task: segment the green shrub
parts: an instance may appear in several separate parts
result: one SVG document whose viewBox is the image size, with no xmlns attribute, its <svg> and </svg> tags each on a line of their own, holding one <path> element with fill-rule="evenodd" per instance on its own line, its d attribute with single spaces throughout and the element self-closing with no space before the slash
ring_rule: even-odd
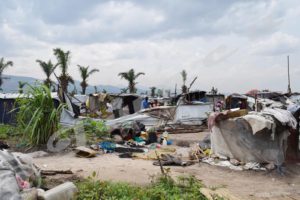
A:
<svg viewBox="0 0 300 200">
<path fill-rule="evenodd" d="M 34 86 L 28 85 L 28 90 L 25 95 L 25 97 L 17 98 L 17 106 L 19 110 L 17 117 L 18 125 L 24 129 L 24 137 L 29 140 L 30 145 L 34 145 L 45 144 L 51 135 L 58 129 L 59 119 L 60 113 L 63 106 L 62 104 L 56 109 L 53 102 L 49 88 L 43 85 L 39 86 Z"/>
<path fill-rule="evenodd" d="M 106 126 L 104 121 L 96 121 L 89 119 L 87 119 L 83 121 L 84 130 L 87 135 L 91 137 L 94 136 L 98 137 L 99 138 L 109 137 L 110 136 L 109 132 L 109 128 Z"/>
<path fill-rule="evenodd" d="M 78 200 L 96 200 L 100 199 L 105 200 L 133 200 L 131 199 L 140 200 L 174 200 L 178 199 L 183 200 L 191 200 L 189 199 L 198 200 L 207 200 L 200 192 L 200 188 L 202 187 L 202 183 L 192 176 L 188 177 L 179 177 L 178 181 L 176 181 L 169 176 L 162 176 L 154 180 L 150 185 L 142 187 L 143 186 L 137 186 L 126 183 L 116 183 L 107 181 L 103 181 L 95 180 L 95 172 L 92 177 L 90 177 L 84 181 L 77 183 L 79 189 Z"/>
<path fill-rule="evenodd" d="M 0 124 L 0 139 L 6 139 L 12 136 L 18 135 L 18 129 L 17 131 L 16 127 L 9 125 L 4 124 Z"/>
</svg>

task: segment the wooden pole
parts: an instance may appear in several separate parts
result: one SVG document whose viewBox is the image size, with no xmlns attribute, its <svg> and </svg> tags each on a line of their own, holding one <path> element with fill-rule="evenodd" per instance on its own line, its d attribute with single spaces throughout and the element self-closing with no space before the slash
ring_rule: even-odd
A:
<svg viewBox="0 0 300 200">
<path fill-rule="evenodd" d="M 288 88 L 287 93 L 290 94 L 291 94 L 290 80 L 290 76 L 289 65 L 289 56 L 287 56 L 287 60 L 288 74 Z"/>
</svg>

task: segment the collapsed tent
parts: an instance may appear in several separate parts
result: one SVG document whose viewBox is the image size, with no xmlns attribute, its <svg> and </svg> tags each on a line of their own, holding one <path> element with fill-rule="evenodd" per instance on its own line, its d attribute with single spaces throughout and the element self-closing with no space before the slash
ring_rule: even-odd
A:
<svg viewBox="0 0 300 200">
<path fill-rule="evenodd" d="M 273 109 L 267 108 L 260 112 L 251 112 L 247 114 L 247 110 L 229 111 L 218 113 L 212 113 L 208 120 L 208 124 L 211 131 L 211 145 L 212 151 L 215 155 L 239 160 L 241 162 L 245 163 L 249 162 L 268 163 L 272 163 L 276 165 L 281 165 L 285 160 L 285 156 L 287 148 L 287 139 L 290 134 L 289 129 L 296 129 L 297 124 L 296 120 L 289 111 L 276 108 Z"/>
<path fill-rule="evenodd" d="M 117 119 L 109 120 L 106 122 L 106 126 L 107 125 L 114 128 L 126 123 L 134 121 L 141 123 L 148 127 L 159 125 L 163 124 L 164 121 L 173 121 L 174 118 L 175 108 L 174 106 L 162 106 L 160 107 L 151 108 L 143 110 L 142 110 L 133 114 L 121 117 Z"/>
<path fill-rule="evenodd" d="M 143 124 L 148 127 L 158 126 L 166 124 L 194 125 L 202 125 L 203 121 L 207 120 L 209 114 L 213 108 L 212 104 L 206 103 L 198 103 L 194 104 L 181 104 L 177 106 L 163 106 L 146 109 L 138 112 L 131 115 L 124 116 L 120 118 L 112 120 L 109 120 L 105 123 L 109 126 L 114 127 L 118 127 L 119 125 L 133 121 L 139 122 Z"/>
</svg>

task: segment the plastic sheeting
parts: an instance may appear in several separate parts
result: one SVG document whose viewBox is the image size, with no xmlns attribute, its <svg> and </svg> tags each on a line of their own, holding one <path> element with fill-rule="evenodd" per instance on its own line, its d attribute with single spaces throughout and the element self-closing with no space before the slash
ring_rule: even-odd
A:
<svg viewBox="0 0 300 200">
<path fill-rule="evenodd" d="M 25 181 L 29 181 L 29 177 L 38 176 L 38 172 L 36 168 L 33 166 L 32 162 L 31 157 L 24 154 L 18 153 L 16 153 L 12 154 L 5 150 L 1 150 L 0 153 L 0 189 L 0 195 L 1 199 L 19 200 L 22 199 L 20 193 L 21 188 L 19 186 L 17 181 L 17 177 Z"/>
<path fill-rule="evenodd" d="M 290 134 L 288 130 L 290 128 L 295 128 L 295 119 L 288 111 L 279 109 L 267 109 L 260 113 L 252 113 L 241 117 L 231 118 L 219 121 L 212 127 L 211 136 L 211 142 L 212 152 L 217 155 L 223 157 L 233 158 L 245 163 L 251 162 L 268 163 L 273 163 L 276 165 L 281 165 L 285 160 L 285 154 L 287 147 L 287 139 Z M 275 121 L 270 120 L 270 115 L 274 120 Z M 257 115 L 257 117 L 249 116 L 250 115 Z M 266 118 L 263 120 L 264 114 Z"/>
<path fill-rule="evenodd" d="M 177 123 L 187 124 L 196 125 L 201 125 L 203 120 L 207 119 L 210 112 L 212 112 L 213 108 L 213 105 L 209 103 L 205 104 L 199 104 L 185 105 L 185 104 L 177 106 L 174 122 Z"/>
<path fill-rule="evenodd" d="M 106 125 L 113 127 L 115 127 L 121 124 L 126 122 L 135 121 L 143 123 L 146 127 L 162 125 L 166 122 L 170 124 L 198 125 L 202 125 L 203 121 L 207 119 L 209 114 L 212 110 L 213 104 L 200 104 L 196 104 L 186 105 L 183 104 L 178 106 L 177 108 L 173 106 L 164 106 L 156 107 L 139 111 L 139 112 L 116 119 L 106 121 Z"/>
</svg>

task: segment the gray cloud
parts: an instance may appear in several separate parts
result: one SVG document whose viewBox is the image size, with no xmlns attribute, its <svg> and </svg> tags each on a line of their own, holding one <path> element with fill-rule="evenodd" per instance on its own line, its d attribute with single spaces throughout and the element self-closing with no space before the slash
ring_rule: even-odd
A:
<svg viewBox="0 0 300 200">
<path fill-rule="evenodd" d="M 162 0 L 158 1 L 150 0 L 142 1 L 138 0 L 118 1 L 74 0 L 70 1 L 64 0 L 1 0 L 0 5 L 0 54 L 15 61 L 15 67 L 10 69 L 9 73 L 28 74 L 39 78 L 41 72 L 34 60 L 38 58 L 47 60 L 53 58 L 52 49 L 58 47 L 72 51 L 71 73 L 75 78 L 79 78 L 77 71 L 76 64 L 88 65 L 97 67 L 102 71 L 95 77 L 90 77 L 91 84 L 98 84 L 99 80 L 106 84 L 121 84 L 125 83 L 115 74 L 132 67 L 147 74 L 139 83 L 145 85 L 164 87 L 174 87 L 175 83 L 181 83 L 179 71 L 187 69 L 191 78 L 199 75 L 198 86 L 209 90 L 213 84 L 222 90 L 241 90 L 245 87 L 268 87 L 268 83 L 272 83 L 273 88 L 281 88 L 286 77 L 281 71 L 282 61 L 286 54 L 290 54 L 295 66 L 300 64 L 298 57 L 300 32 L 294 21 L 300 17 L 300 3 L 296 0 L 255 0 L 251 1 L 237 0 L 188 0 Z M 276 76 L 270 76 L 266 78 L 266 74 L 273 73 L 272 69 L 276 71 Z M 33 68 L 37 70 L 23 70 Z M 239 84 L 245 81 L 248 83 Z"/>
<path fill-rule="evenodd" d="M 272 5 L 269 1 L 238 1 L 234 0 L 220 1 L 215 0 L 209 1 L 201 1 L 197 0 L 185 1 L 98 1 L 94 0 L 86 2 L 82 0 L 66 1 L 57 0 L 49 1 L 34 0 L 25 2 L 16 0 L 11 3 L 2 3 L 2 19 L 10 23 L 12 27 L 23 32 L 25 34 L 43 40 L 47 40 L 51 42 L 60 41 L 72 43 L 91 43 L 95 42 L 124 41 L 149 38 L 150 39 L 160 39 L 181 38 L 227 34 L 234 32 L 246 35 L 258 35 L 275 30 L 280 24 L 281 12 L 271 12 L 277 9 L 276 5 Z"/>
</svg>

